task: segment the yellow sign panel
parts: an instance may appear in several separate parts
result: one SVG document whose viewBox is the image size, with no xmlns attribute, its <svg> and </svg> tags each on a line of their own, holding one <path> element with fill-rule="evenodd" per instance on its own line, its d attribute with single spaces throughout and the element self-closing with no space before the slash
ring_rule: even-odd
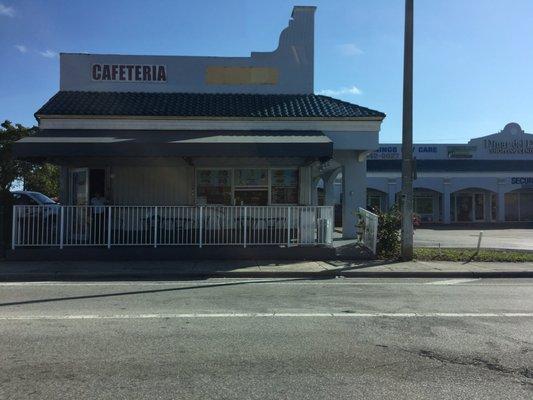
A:
<svg viewBox="0 0 533 400">
<path fill-rule="evenodd" d="M 260 84 L 278 84 L 278 70 L 270 67 L 228 67 L 213 66 L 207 67 L 206 76 L 206 84 L 229 85 Z"/>
</svg>

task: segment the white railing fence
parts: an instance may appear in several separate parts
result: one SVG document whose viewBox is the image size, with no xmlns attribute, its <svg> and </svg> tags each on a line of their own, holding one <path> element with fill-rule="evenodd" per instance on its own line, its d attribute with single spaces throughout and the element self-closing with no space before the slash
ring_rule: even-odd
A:
<svg viewBox="0 0 533 400">
<path fill-rule="evenodd" d="M 213 245 L 283 245 L 287 246 L 306 245 L 331 245 L 333 229 L 333 207 L 327 206 L 68 206 L 53 205 L 49 206 L 13 206 L 12 248 L 42 246 L 62 248 L 66 246 L 158 246 L 194 245 L 198 246 Z"/>
<path fill-rule="evenodd" d="M 360 220 L 358 225 L 361 231 L 359 233 L 359 239 L 362 244 L 370 250 L 374 254 L 376 254 L 377 241 L 378 223 L 378 216 L 365 209 L 360 207 L 358 210 L 358 217 L 362 220 Z"/>
</svg>

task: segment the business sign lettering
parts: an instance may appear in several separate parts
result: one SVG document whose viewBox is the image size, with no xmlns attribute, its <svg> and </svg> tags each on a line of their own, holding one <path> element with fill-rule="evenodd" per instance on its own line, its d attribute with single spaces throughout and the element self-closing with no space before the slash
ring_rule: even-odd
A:
<svg viewBox="0 0 533 400">
<path fill-rule="evenodd" d="M 104 81 L 127 82 L 148 82 L 163 83 L 167 81 L 167 73 L 165 65 L 150 65 L 128 64 L 92 64 L 91 69 L 91 76 L 93 81 Z"/>
<path fill-rule="evenodd" d="M 381 146 L 374 152 L 369 156 L 369 159 L 401 159 L 401 145 L 387 145 L 385 146 Z M 420 154 L 426 154 L 430 153 L 437 154 L 438 152 L 438 147 L 430 145 L 418 145 L 413 147 L 413 152 Z"/>
<path fill-rule="evenodd" d="M 447 153 L 449 158 L 473 158 L 473 154 L 476 150 L 476 146 L 470 146 L 456 145 L 454 146 L 447 146 Z"/>
<path fill-rule="evenodd" d="M 533 139 L 519 139 L 504 141 L 500 141 L 488 139 L 484 139 L 484 146 L 490 153 L 497 154 L 529 154 L 533 153 Z"/>
<path fill-rule="evenodd" d="M 511 184 L 516 185 L 514 184 L 519 185 L 528 186 L 533 185 L 533 177 L 511 177 Z"/>
</svg>

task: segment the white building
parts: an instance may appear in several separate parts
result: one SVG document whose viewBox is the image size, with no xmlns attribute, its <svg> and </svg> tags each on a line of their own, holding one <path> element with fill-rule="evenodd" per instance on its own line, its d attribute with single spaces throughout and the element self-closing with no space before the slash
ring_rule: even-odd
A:
<svg viewBox="0 0 533 400">
<path fill-rule="evenodd" d="M 509 123 L 500 132 L 472 139 L 466 144 L 415 144 L 413 148 L 417 173 L 414 183 L 414 209 L 423 222 L 445 223 L 525 221 L 533 221 L 533 134 L 528 134 L 516 123 Z M 367 205 L 383 209 L 387 209 L 396 202 L 401 188 L 401 144 L 380 144 L 379 149 L 368 156 Z"/>
</svg>

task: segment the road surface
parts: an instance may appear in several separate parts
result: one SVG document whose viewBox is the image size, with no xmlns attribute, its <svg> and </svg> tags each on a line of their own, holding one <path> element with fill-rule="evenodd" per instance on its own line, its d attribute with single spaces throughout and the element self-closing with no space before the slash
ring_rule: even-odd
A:
<svg viewBox="0 0 533 400">
<path fill-rule="evenodd" d="M 529 399 L 533 397 L 533 280 L 522 279 L 492 280 L 455 279 L 437 280 L 401 280 L 361 279 L 309 280 L 286 279 L 282 280 L 217 280 L 178 282 L 0 283 L 0 399 L 327 399 L 443 399 L 458 398 L 481 399 Z"/>
<path fill-rule="evenodd" d="M 485 229 L 481 228 L 473 229 L 455 228 L 451 227 L 440 227 L 436 229 L 418 228 L 415 230 L 414 241 L 416 247 L 440 247 L 474 248 L 477 246 L 478 238 L 481 231 L 483 232 L 481 247 L 488 248 L 522 250 L 533 251 L 533 229 Z"/>
</svg>

